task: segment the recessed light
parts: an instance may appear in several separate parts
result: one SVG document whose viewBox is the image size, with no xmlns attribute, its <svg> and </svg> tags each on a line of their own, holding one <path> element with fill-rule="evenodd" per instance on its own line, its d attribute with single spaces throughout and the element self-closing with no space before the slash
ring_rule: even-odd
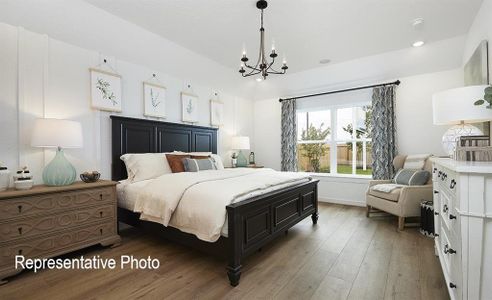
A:
<svg viewBox="0 0 492 300">
<path fill-rule="evenodd" d="M 417 41 L 413 43 L 412 46 L 415 47 L 420 47 L 424 45 L 426 43 L 423 41 Z"/>
<path fill-rule="evenodd" d="M 329 59 L 322 59 L 318 62 L 321 64 L 327 64 L 331 62 L 331 60 Z"/>
<path fill-rule="evenodd" d="M 256 78 L 257 83 L 258 82 L 261 82 L 263 79 L 260 77 Z"/>
</svg>

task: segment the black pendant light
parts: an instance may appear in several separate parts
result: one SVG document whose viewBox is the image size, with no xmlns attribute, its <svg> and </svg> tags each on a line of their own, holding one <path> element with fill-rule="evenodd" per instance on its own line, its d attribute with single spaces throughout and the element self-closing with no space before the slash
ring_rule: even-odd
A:
<svg viewBox="0 0 492 300">
<path fill-rule="evenodd" d="M 278 55 L 275 51 L 274 45 L 272 46 L 272 50 L 269 56 L 272 60 L 268 63 L 265 51 L 265 30 L 263 26 L 263 13 L 267 6 L 267 1 L 263 0 L 259 0 L 256 4 L 257 8 L 261 10 L 260 44 L 259 55 L 257 62 L 254 66 L 249 65 L 248 62 L 249 60 L 246 54 L 245 50 L 243 50 L 243 55 L 241 59 L 241 67 L 239 71 L 243 77 L 247 77 L 252 76 L 259 74 L 265 80 L 269 74 L 285 74 L 288 67 L 284 59 L 281 69 L 283 71 L 278 71 L 273 68 L 273 65 Z"/>
</svg>

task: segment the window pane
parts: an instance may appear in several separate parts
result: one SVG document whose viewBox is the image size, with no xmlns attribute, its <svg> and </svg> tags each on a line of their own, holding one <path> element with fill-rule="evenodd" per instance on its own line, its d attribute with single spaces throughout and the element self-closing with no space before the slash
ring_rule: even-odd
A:
<svg viewBox="0 0 492 300">
<path fill-rule="evenodd" d="M 338 142 L 337 145 L 337 173 L 342 174 L 352 174 L 352 143 L 350 142 Z"/>
<path fill-rule="evenodd" d="M 357 155 L 356 174 L 361 175 L 372 175 L 372 163 L 371 146 L 371 142 L 357 142 Z"/>
<path fill-rule="evenodd" d="M 314 143 L 302 143 L 298 145 L 298 165 L 299 171 L 309 172 L 324 173 L 330 173 L 330 144 Z"/>
<path fill-rule="evenodd" d="M 302 135 L 303 131 L 305 131 L 307 127 L 307 113 L 305 112 L 297 112 L 297 139 L 300 140 L 301 140 Z"/>
<path fill-rule="evenodd" d="M 371 132 L 372 128 L 371 123 L 372 105 L 365 105 L 367 106 L 354 107 L 355 112 L 356 124 L 356 138 L 360 139 L 365 137 L 366 138 L 370 138 L 371 136 Z"/>
<path fill-rule="evenodd" d="M 324 110 L 322 111 L 318 111 L 298 113 L 297 115 L 298 121 L 297 128 L 298 126 L 298 140 L 313 140 L 322 141 L 329 140 L 331 136 L 331 130 L 330 126 L 331 122 L 331 117 L 330 110 Z M 309 123 L 309 127 L 305 126 Z"/>
<path fill-rule="evenodd" d="M 352 125 L 352 108 L 344 108 L 342 109 L 337 109 L 337 139 L 340 140 L 345 140 L 352 139 L 353 126 Z"/>
</svg>

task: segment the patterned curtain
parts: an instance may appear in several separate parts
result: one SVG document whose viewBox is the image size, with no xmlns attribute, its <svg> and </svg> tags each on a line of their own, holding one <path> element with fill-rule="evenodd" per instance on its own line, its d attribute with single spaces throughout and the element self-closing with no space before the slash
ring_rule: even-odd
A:
<svg viewBox="0 0 492 300">
<path fill-rule="evenodd" d="M 373 159 L 372 174 L 374 179 L 392 179 L 394 175 L 393 160 L 396 155 L 396 134 L 395 111 L 395 86 L 393 85 L 387 86 L 377 87 L 373 89 L 372 102 L 372 123 L 373 127 L 372 134 L 372 153 Z"/>
<path fill-rule="evenodd" d="M 296 100 L 294 99 L 292 100 L 282 101 L 281 116 L 281 171 L 297 171 L 297 136 L 296 113 Z"/>
</svg>

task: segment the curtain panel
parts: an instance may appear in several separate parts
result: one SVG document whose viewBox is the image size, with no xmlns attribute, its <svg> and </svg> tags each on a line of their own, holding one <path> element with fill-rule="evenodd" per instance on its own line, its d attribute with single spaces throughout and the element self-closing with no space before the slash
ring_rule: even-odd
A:
<svg viewBox="0 0 492 300">
<path fill-rule="evenodd" d="M 286 101 L 282 101 L 281 105 L 281 171 L 292 171 L 294 172 L 298 170 L 297 165 L 297 133 L 296 100 L 294 99 Z"/>
<path fill-rule="evenodd" d="M 373 162 L 372 171 L 373 179 L 392 179 L 395 171 L 393 165 L 393 160 L 397 153 L 396 144 L 395 100 L 395 94 L 396 86 L 392 85 L 387 86 L 377 87 L 373 89 L 372 102 L 372 123 L 373 127 L 372 136 L 372 152 Z"/>
</svg>

